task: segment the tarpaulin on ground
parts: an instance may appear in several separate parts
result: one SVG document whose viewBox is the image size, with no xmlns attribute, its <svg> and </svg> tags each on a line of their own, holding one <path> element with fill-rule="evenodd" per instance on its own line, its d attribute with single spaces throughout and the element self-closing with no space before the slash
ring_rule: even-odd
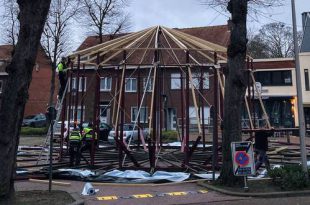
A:
<svg viewBox="0 0 310 205">
<path fill-rule="evenodd" d="M 53 176 L 56 178 L 60 178 L 73 179 L 80 180 L 89 179 L 87 178 L 91 177 L 95 176 L 95 173 L 90 171 L 90 170 L 72 169 L 59 169 L 53 173 Z"/>
<path fill-rule="evenodd" d="M 173 172 L 157 171 L 153 174 L 143 171 L 138 171 L 130 170 L 122 171 L 116 170 L 102 174 L 96 174 L 88 170 L 70 169 L 59 169 L 53 173 L 54 178 L 63 179 L 72 179 L 93 182 L 103 182 L 126 183 L 151 183 L 155 182 L 159 183 L 160 182 L 180 182 L 186 180 L 190 177 L 190 173 L 177 172 Z"/>
<path fill-rule="evenodd" d="M 130 183 L 144 183 L 149 182 L 147 183 L 154 182 L 162 182 L 166 181 L 173 182 L 180 182 L 185 180 L 189 178 L 191 174 L 187 173 L 179 172 L 174 172 L 156 171 L 153 175 L 149 173 L 144 171 L 140 171 L 128 170 L 124 171 L 114 170 L 115 171 L 108 172 L 104 174 L 97 177 L 96 179 L 102 179 L 100 180 L 109 179 L 115 179 L 112 181 L 115 181 L 125 183 L 125 182 Z"/>
</svg>

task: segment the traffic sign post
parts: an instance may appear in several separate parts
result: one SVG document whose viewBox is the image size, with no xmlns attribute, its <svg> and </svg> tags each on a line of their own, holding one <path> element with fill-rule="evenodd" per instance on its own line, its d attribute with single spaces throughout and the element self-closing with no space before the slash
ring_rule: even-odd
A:
<svg viewBox="0 0 310 205">
<path fill-rule="evenodd" d="M 253 148 L 253 143 L 249 141 L 244 141 L 246 142 L 232 142 L 231 145 L 233 163 L 233 167 L 234 175 L 237 176 L 242 176 L 244 177 L 245 189 L 248 189 L 247 184 L 246 177 L 255 174 L 255 164 Z"/>
</svg>

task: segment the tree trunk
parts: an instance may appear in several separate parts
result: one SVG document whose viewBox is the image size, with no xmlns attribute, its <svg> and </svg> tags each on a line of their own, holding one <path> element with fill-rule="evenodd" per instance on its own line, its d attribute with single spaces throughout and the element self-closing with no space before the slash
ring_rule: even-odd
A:
<svg viewBox="0 0 310 205">
<path fill-rule="evenodd" d="M 231 25 L 231 33 L 230 44 L 228 47 L 228 70 L 226 75 L 225 90 L 224 113 L 224 128 L 222 146 L 223 164 L 219 181 L 225 185 L 232 186 L 241 182 L 242 177 L 235 177 L 233 173 L 231 150 L 231 142 L 237 141 L 241 141 L 241 112 L 247 83 L 246 80 L 245 64 L 247 39 L 246 38 L 247 31 L 246 30 L 247 6 L 248 0 L 230 0 L 227 9 L 232 14 Z"/>
<path fill-rule="evenodd" d="M 16 156 L 19 140 L 19 134 L 24 112 L 25 105 L 28 98 L 28 90 L 32 77 L 32 71 L 35 64 L 41 36 L 51 0 L 17 0 L 20 10 L 19 18 L 20 24 L 20 28 L 18 40 L 11 63 L 7 66 L 7 71 L 9 74 L 3 96 L 2 103 L 0 110 L 0 160 L 1 164 L 0 169 L 0 200 L 5 200 L 7 204 L 13 204 L 7 201 L 11 199 L 14 193 L 14 183 L 13 178 L 15 174 Z"/>
<path fill-rule="evenodd" d="M 99 42 L 100 44 L 103 43 L 103 36 L 102 27 L 99 27 Z"/>
</svg>

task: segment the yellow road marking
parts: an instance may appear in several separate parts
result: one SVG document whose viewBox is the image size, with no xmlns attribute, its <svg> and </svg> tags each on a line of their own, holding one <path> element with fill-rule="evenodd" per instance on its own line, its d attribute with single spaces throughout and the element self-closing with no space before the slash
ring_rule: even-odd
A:
<svg viewBox="0 0 310 205">
<path fill-rule="evenodd" d="M 106 196 L 102 197 L 97 197 L 98 200 L 116 200 L 119 198 L 116 196 Z"/>
<path fill-rule="evenodd" d="M 132 195 L 127 197 L 109 196 L 97 197 L 98 200 L 109 200 L 126 199 L 133 198 L 140 199 L 147 198 L 151 198 L 155 197 L 154 195 L 150 194 L 138 194 L 136 195 Z M 171 192 L 167 193 L 162 193 L 163 195 L 174 196 L 183 196 L 188 195 L 193 193 L 190 192 Z M 203 194 L 208 193 L 208 190 L 197 190 L 199 191 L 194 191 L 194 195 L 195 193 L 198 194 L 198 193 Z"/>
<path fill-rule="evenodd" d="M 132 195 L 133 197 L 138 199 L 139 198 L 150 198 L 155 197 L 153 195 L 149 194 L 140 194 L 138 195 Z"/>
<path fill-rule="evenodd" d="M 197 192 L 204 194 L 204 193 L 208 193 L 208 190 L 200 190 Z"/>
<path fill-rule="evenodd" d="M 167 195 L 172 196 L 183 196 L 188 194 L 185 192 L 169 192 L 171 193 L 166 193 Z"/>
</svg>

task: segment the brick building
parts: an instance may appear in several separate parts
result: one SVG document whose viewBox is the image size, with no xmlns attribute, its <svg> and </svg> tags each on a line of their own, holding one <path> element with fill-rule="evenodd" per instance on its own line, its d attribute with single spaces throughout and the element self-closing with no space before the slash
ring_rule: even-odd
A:
<svg viewBox="0 0 310 205">
<path fill-rule="evenodd" d="M 51 74 L 52 76 L 51 64 L 43 49 L 39 49 L 38 56 L 37 54 L 36 64 L 33 70 L 32 76 L 32 80 L 29 89 L 29 98 L 26 105 L 25 112 L 24 116 L 32 115 L 40 113 L 45 113 L 46 108 L 49 98 L 50 90 Z M 10 61 L 11 57 L 11 54 L 13 47 L 9 45 L 1 45 L 0 48 L 0 100 L 1 102 L 2 92 L 5 86 L 5 82 L 8 74 L 5 70 L 6 66 Z"/>
</svg>

